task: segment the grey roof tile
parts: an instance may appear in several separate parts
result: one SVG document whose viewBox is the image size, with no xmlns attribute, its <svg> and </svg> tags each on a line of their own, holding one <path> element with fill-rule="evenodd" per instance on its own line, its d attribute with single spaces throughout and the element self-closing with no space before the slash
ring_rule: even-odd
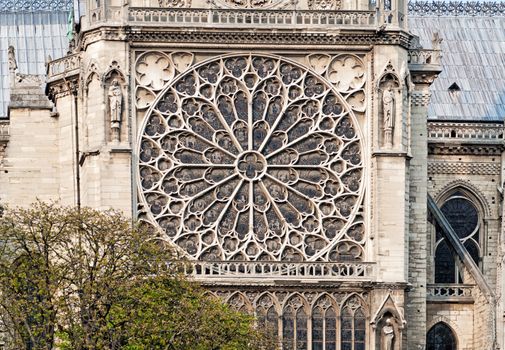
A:
<svg viewBox="0 0 505 350">
<path fill-rule="evenodd" d="M 51 12 L 47 11 L 1 12 L 4 1 L 0 0 L 0 82 L 0 118 L 6 117 L 9 98 L 9 74 L 7 60 L 7 49 L 9 45 L 15 46 L 18 68 L 21 73 L 36 74 L 45 74 L 45 62 L 48 55 L 55 59 L 64 56 L 67 50 L 68 42 L 66 36 L 68 12 L 61 10 Z M 54 6 L 59 5 L 63 6 L 67 0 L 58 0 L 52 2 Z M 10 2 L 16 6 L 28 6 L 26 2 Z M 45 6 L 44 1 L 40 1 L 35 5 L 34 1 L 32 6 Z M 48 7 L 52 1 L 47 1 Z"/>
<path fill-rule="evenodd" d="M 442 45 L 443 55 L 442 61 L 443 71 L 432 86 L 432 99 L 428 117 L 436 119 L 489 120 L 503 120 L 505 116 L 505 20 L 504 14 L 493 17 L 481 15 L 472 17 L 466 16 L 424 14 L 411 16 L 409 20 L 410 30 L 415 34 L 419 36 L 424 47 L 430 48 L 433 32 L 438 31 L 443 39 Z M 455 81 L 461 89 L 458 99 L 453 98 L 446 89 Z"/>
</svg>

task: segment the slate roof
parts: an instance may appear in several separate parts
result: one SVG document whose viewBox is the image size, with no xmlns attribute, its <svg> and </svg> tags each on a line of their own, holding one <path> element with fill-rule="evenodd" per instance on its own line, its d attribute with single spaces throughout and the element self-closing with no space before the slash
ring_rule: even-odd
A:
<svg viewBox="0 0 505 350">
<path fill-rule="evenodd" d="M 11 0 L 0 0 L 0 118 L 5 118 L 7 114 L 7 107 L 9 99 L 9 84 L 10 84 L 7 53 L 10 45 L 15 46 L 18 69 L 19 73 L 45 75 L 45 63 L 49 54 L 54 59 L 64 56 L 68 49 L 68 40 L 66 36 L 67 28 L 68 10 L 71 6 L 71 0 L 47 0 L 43 1 Z"/>
<path fill-rule="evenodd" d="M 429 110 L 429 119 L 477 121 L 499 121 L 504 119 L 505 115 L 505 2 L 471 2 L 467 3 L 455 2 L 422 2 L 418 1 L 410 4 L 409 24 L 411 32 L 419 36 L 424 47 L 430 48 L 433 32 L 437 31 L 443 39 L 442 45 L 443 55 L 442 61 L 443 71 L 432 86 L 432 99 Z M 459 92 L 454 84 L 460 88 Z M 449 89 L 453 84 L 453 90 Z"/>
<path fill-rule="evenodd" d="M 487 1 L 412 1 L 409 6 L 409 22 L 412 33 L 420 36 L 423 47 L 431 47 L 431 38 L 434 31 L 438 31 L 443 39 L 443 71 L 432 87 L 432 101 L 429 111 L 429 118 L 442 120 L 491 121 L 504 120 L 505 113 L 505 0 L 491 2 Z M 54 59 L 64 56 L 68 46 L 68 41 L 66 37 L 68 11 L 71 7 L 73 0 L 0 0 L 0 118 L 5 117 L 9 98 L 9 81 L 7 59 L 7 49 L 9 45 L 15 46 L 19 71 L 23 73 L 38 74 L 45 74 L 45 62 L 49 54 Z M 460 91 L 449 89 L 455 82 Z"/>
</svg>

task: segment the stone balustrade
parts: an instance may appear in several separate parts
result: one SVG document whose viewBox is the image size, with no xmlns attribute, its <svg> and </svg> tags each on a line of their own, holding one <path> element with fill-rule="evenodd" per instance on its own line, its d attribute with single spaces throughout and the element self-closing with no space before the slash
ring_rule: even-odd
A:
<svg viewBox="0 0 505 350">
<path fill-rule="evenodd" d="M 186 273 L 198 279 L 227 278 L 261 278 L 265 277 L 277 279 L 296 280 L 305 280 L 309 279 L 324 280 L 371 280 L 374 274 L 374 264 L 370 263 L 353 263 L 299 262 L 241 261 L 221 261 L 217 262 L 211 261 L 196 261 L 186 266 Z"/>
<path fill-rule="evenodd" d="M 479 141 L 490 141 L 494 142 L 503 140 L 503 133 L 504 127 L 502 123 L 479 123 L 445 122 L 435 122 L 433 121 L 428 123 L 428 137 L 430 141 L 435 141 L 451 139 L 467 141 L 472 140 Z"/>
<path fill-rule="evenodd" d="M 269 10 L 258 10 L 198 9 L 149 8 L 129 8 L 128 17 L 129 24 L 160 25 L 192 27 L 204 26 L 223 27 L 240 27 L 249 28 L 255 25 L 268 28 L 316 28 L 326 27 L 350 26 L 367 27 L 376 25 L 375 11 L 309 11 Z"/>
<path fill-rule="evenodd" d="M 452 302 L 471 303 L 474 301 L 472 293 L 474 285 L 456 284 L 432 284 L 427 286 L 427 295 L 428 301 L 437 302 Z"/>
<path fill-rule="evenodd" d="M 47 80 L 52 81 L 62 77 L 70 76 L 79 73 L 80 65 L 80 54 L 73 54 L 52 61 L 48 63 L 47 68 Z"/>
<path fill-rule="evenodd" d="M 420 49 L 413 49 L 408 52 L 408 61 L 409 65 L 441 65 L 441 59 L 442 55 L 440 50 Z"/>
</svg>

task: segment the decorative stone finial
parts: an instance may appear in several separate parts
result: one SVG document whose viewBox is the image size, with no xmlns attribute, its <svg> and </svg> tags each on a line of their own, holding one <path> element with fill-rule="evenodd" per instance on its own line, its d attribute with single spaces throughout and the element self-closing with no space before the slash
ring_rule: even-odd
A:
<svg viewBox="0 0 505 350">
<path fill-rule="evenodd" d="M 9 71 L 11 72 L 15 72 L 17 69 L 17 63 L 15 55 L 15 50 L 13 46 L 9 46 L 8 51 L 8 61 Z"/>
</svg>

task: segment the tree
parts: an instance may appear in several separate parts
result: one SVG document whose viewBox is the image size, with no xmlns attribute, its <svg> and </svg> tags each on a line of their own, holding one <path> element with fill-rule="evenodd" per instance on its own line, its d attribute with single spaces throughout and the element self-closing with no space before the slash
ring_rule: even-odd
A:
<svg viewBox="0 0 505 350">
<path fill-rule="evenodd" d="M 69 208 L 38 202 L 27 209 L 7 209 L 0 219 L 0 315 L 7 328 L 12 348 L 36 350 L 59 348 L 77 350 L 120 349 L 136 350 L 147 349 L 267 349 L 276 347 L 262 333 L 254 329 L 252 317 L 231 310 L 216 299 L 206 295 L 200 287 L 189 281 L 181 274 L 185 263 L 175 263 L 180 260 L 175 251 L 145 226 L 133 225 L 118 212 L 111 210 L 102 212 L 86 208 Z"/>
</svg>

